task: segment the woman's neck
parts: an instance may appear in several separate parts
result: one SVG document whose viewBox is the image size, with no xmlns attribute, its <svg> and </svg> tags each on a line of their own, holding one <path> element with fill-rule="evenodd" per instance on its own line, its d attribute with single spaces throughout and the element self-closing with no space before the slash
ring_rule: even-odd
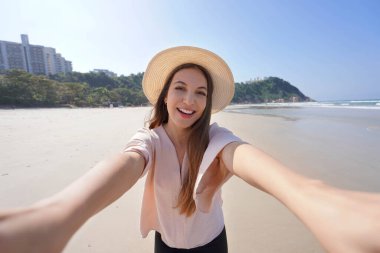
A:
<svg viewBox="0 0 380 253">
<path fill-rule="evenodd" d="M 163 126 L 168 136 L 176 147 L 187 147 L 188 138 L 190 133 L 190 130 L 188 129 L 180 129 L 176 127 L 171 126 L 170 122 L 166 124 L 163 125 Z"/>
</svg>

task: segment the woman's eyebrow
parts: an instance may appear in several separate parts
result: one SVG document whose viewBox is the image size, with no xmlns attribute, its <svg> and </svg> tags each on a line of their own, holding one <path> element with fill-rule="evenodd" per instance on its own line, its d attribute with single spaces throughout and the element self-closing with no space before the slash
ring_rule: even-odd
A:
<svg viewBox="0 0 380 253">
<path fill-rule="evenodd" d="M 187 85 L 186 83 L 180 80 L 178 80 L 173 83 L 177 84 L 178 82 L 178 84 Z"/>
<path fill-rule="evenodd" d="M 174 83 L 175 84 L 179 84 L 187 86 L 186 85 L 188 84 L 180 80 L 176 80 Z M 197 89 L 203 89 L 207 91 L 207 87 L 202 85 L 202 86 L 197 87 Z"/>
</svg>

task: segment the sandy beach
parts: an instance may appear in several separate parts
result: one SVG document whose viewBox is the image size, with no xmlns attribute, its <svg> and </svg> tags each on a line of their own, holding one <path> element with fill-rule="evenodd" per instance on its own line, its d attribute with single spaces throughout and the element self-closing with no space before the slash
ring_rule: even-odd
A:
<svg viewBox="0 0 380 253">
<path fill-rule="evenodd" d="M 101 109 L 36 109 L 0 110 L 0 208 L 14 207 L 27 205 L 57 192 L 82 175 L 98 162 L 104 158 L 122 150 L 126 143 L 136 130 L 144 125 L 144 120 L 149 116 L 150 108 L 103 108 Z M 333 123 L 321 128 L 323 121 L 303 122 L 289 120 L 282 118 L 222 112 L 213 116 L 212 120 L 234 132 L 239 137 L 260 148 L 301 174 L 326 181 L 330 184 L 350 189 L 380 192 L 380 175 L 378 150 L 380 150 L 380 131 L 379 138 L 368 143 L 362 143 L 358 140 L 365 138 L 366 130 L 354 136 L 345 136 L 340 126 Z M 300 221 L 275 199 L 249 186 L 239 178 L 232 178 L 223 188 L 225 218 L 229 248 L 229 252 L 292 252 L 324 252 L 314 237 Z M 127 252 L 134 253 L 153 252 L 153 232 L 146 239 L 142 239 L 139 230 L 140 211 L 144 180 L 140 180 L 130 191 L 106 209 L 89 220 L 73 237 L 65 249 L 65 253 Z"/>
</svg>

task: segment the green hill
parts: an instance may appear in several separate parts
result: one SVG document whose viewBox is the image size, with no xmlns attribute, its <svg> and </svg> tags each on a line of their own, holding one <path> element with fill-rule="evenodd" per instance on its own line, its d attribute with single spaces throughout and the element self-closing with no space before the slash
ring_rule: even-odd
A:
<svg viewBox="0 0 380 253">
<path fill-rule="evenodd" d="M 292 85 L 288 82 L 284 80 L 277 77 L 269 77 L 261 80 L 251 81 L 240 83 L 235 83 L 235 94 L 232 101 L 234 103 L 252 103 L 275 102 L 298 102 L 311 101 L 311 99 L 303 94 L 299 89 Z"/>
</svg>

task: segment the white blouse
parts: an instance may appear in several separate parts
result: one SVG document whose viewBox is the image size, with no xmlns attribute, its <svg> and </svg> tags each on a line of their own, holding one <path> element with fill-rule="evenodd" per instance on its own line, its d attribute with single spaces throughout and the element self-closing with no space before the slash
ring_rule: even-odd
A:
<svg viewBox="0 0 380 253">
<path fill-rule="evenodd" d="M 145 158 L 146 164 L 142 177 L 147 174 L 142 204 L 140 227 L 142 236 L 145 238 L 152 229 L 161 233 L 162 239 L 169 247 L 187 249 L 201 246 L 210 242 L 220 234 L 224 227 L 224 219 L 222 209 L 221 186 L 232 176 L 231 172 L 218 166 L 210 166 L 219 152 L 229 143 L 241 140 L 226 129 L 221 127 L 215 123 L 210 126 L 210 141 L 202 160 L 194 191 L 194 198 L 196 205 L 196 210 L 192 216 L 188 217 L 179 214 L 179 210 L 176 206 L 183 179 L 188 170 L 188 158 L 186 153 L 180 167 L 175 148 L 163 127 L 160 126 L 154 129 L 142 128 L 133 136 L 125 148 L 125 152 L 137 152 Z"/>
</svg>

